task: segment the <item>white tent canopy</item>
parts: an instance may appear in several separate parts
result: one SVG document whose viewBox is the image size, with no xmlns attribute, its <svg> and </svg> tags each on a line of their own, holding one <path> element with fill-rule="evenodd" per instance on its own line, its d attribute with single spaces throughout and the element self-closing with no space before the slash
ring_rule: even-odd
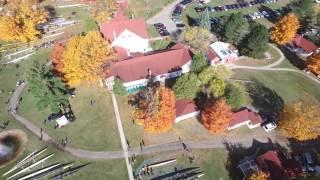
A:
<svg viewBox="0 0 320 180">
<path fill-rule="evenodd" d="M 56 119 L 56 121 L 58 125 L 59 129 L 60 128 L 68 124 L 69 123 L 71 122 L 63 115 L 64 116 L 59 117 L 61 118 Z"/>
</svg>

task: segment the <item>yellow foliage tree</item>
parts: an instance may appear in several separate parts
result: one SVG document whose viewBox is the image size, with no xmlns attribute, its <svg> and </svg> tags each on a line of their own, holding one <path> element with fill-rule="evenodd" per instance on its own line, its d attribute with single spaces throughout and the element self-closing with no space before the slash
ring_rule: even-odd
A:
<svg viewBox="0 0 320 180">
<path fill-rule="evenodd" d="M 40 8 L 36 0 L 10 0 L 4 9 L 5 14 L 0 16 L 0 40 L 5 41 L 15 41 L 28 42 L 36 40 L 40 36 L 40 32 L 36 29 L 36 25 L 42 23 L 46 22 L 48 14 L 44 9 Z"/>
<path fill-rule="evenodd" d="M 95 82 L 101 77 L 103 70 L 103 65 L 108 63 L 114 60 L 114 53 L 109 43 L 104 40 L 101 36 L 99 32 L 92 31 L 83 36 L 76 36 L 70 39 L 66 45 L 66 47 L 62 57 L 62 62 L 63 66 L 62 73 L 64 79 L 70 87 L 74 87 L 79 86 L 81 82 L 85 81 L 90 83 Z"/>
<path fill-rule="evenodd" d="M 308 58 L 306 63 L 308 68 L 309 69 L 314 73 L 318 75 L 320 74 L 320 53 L 317 54 L 309 57 Z"/>
<path fill-rule="evenodd" d="M 206 29 L 201 27 L 192 27 L 188 28 L 184 31 L 183 32 L 181 38 L 182 36 L 182 41 L 189 45 L 193 51 L 200 52 L 206 52 L 210 44 L 215 38 L 211 32 Z"/>
<path fill-rule="evenodd" d="M 93 5 L 92 8 L 91 13 L 92 15 L 98 23 L 101 23 L 109 19 L 110 19 L 117 9 L 118 5 L 117 1 L 115 0 L 96 0 Z"/>
<path fill-rule="evenodd" d="M 270 175 L 270 174 L 264 172 L 260 170 L 255 172 L 247 179 L 250 180 L 268 180 Z"/>
<path fill-rule="evenodd" d="M 320 122 L 319 105 L 315 100 L 309 97 L 305 97 L 304 99 L 294 103 L 285 106 L 283 111 L 280 116 L 280 120 L 279 127 L 289 138 L 293 138 L 300 141 L 309 140 L 314 139 L 318 137 L 320 133 L 320 127 L 319 129 Z"/>
<path fill-rule="evenodd" d="M 296 34 L 298 29 L 299 29 L 300 25 L 298 17 L 293 13 L 289 13 L 289 14 L 280 19 L 275 25 L 273 30 L 270 35 L 271 40 L 280 45 L 283 45 L 292 41 Z"/>
</svg>

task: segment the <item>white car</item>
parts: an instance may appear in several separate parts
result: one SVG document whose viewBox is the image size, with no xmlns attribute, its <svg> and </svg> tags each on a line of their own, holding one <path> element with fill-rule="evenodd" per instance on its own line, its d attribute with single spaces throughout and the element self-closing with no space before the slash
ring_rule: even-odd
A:
<svg viewBox="0 0 320 180">
<path fill-rule="evenodd" d="M 270 122 L 268 123 L 264 125 L 263 124 L 263 129 L 267 132 L 274 130 L 277 126 L 276 123 L 272 122 Z"/>
</svg>

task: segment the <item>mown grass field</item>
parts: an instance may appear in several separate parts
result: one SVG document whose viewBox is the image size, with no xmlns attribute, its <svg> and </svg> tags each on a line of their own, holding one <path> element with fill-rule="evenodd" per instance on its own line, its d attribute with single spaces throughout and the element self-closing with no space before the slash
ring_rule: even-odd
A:
<svg viewBox="0 0 320 180">
<path fill-rule="evenodd" d="M 136 18 L 141 18 L 148 19 L 155 15 L 157 13 L 161 11 L 163 7 L 164 7 L 174 1 L 172 0 L 129 0 L 129 7 L 127 11 L 127 12 L 129 16 L 133 15 L 135 19 Z"/>
<path fill-rule="evenodd" d="M 320 102 L 320 85 L 304 76 L 293 72 L 271 71 L 262 71 L 248 70 L 246 69 L 240 70 L 235 70 L 235 72 L 237 79 L 247 80 L 251 80 L 261 82 L 265 86 L 273 90 L 282 97 L 285 102 L 291 102 L 303 97 L 307 95 L 314 97 Z"/>
</svg>

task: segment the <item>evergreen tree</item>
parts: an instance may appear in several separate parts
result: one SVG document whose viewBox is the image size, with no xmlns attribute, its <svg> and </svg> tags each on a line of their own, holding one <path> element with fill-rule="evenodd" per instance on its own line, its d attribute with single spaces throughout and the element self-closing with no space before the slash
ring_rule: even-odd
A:
<svg viewBox="0 0 320 180">
<path fill-rule="evenodd" d="M 200 52 L 196 54 L 193 58 L 191 65 L 191 72 L 198 73 L 200 73 L 204 68 L 208 66 L 208 62 L 206 58 L 202 52 Z"/>
<path fill-rule="evenodd" d="M 247 32 L 248 24 L 246 20 L 243 17 L 242 13 L 232 13 L 228 18 L 225 24 L 224 23 L 223 34 L 222 32 L 224 40 L 230 43 L 237 44 L 243 37 Z"/>
<path fill-rule="evenodd" d="M 191 74 L 186 74 L 180 77 L 177 81 L 173 87 L 173 89 L 175 93 L 177 99 L 193 99 L 196 95 L 199 90 L 199 86 L 198 82 L 197 75 L 193 73 L 189 73 Z"/>
<path fill-rule="evenodd" d="M 292 3 L 292 10 L 294 13 L 294 14 L 298 16 L 301 24 L 301 27 L 304 29 L 309 29 L 310 25 L 311 25 L 315 23 L 315 19 L 316 15 L 314 4 L 315 6 L 314 0 L 297 0 Z"/>
<path fill-rule="evenodd" d="M 265 51 L 268 49 L 268 44 L 269 36 L 268 31 L 266 27 L 257 23 L 255 23 L 252 27 L 250 32 L 245 41 L 244 39 L 242 53 L 248 56 L 256 58 L 263 58 L 264 56 Z"/>
<path fill-rule="evenodd" d="M 211 25 L 209 17 L 209 12 L 207 7 L 204 12 L 203 10 L 203 12 L 200 19 L 200 27 L 201 27 L 208 30 L 209 31 L 211 31 Z"/>
<path fill-rule="evenodd" d="M 114 80 L 113 90 L 115 94 L 122 96 L 126 94 L 126 90 L 124 86 L 123 85 L 123 81 L 122 83 L 121 79 L 117 78 Z"/>
<path fill-rule="evenodd" d="M 39 110 L 43 110 L 49 107 L 53 112 L 57 112 L 60 110 L 60 106 L 66 106 L 69 104 L 68 100 L 69 94 L 68 96 L 68 91 L 65 86 L 61 79 L 55 76 L 50 68 L 44 65 L 41 66 L 40 64 L 36 62 L 32 67 L 29 73 L 28 79 L 30 91 L 37 100 L 36 105 Z"/>
</svg>

